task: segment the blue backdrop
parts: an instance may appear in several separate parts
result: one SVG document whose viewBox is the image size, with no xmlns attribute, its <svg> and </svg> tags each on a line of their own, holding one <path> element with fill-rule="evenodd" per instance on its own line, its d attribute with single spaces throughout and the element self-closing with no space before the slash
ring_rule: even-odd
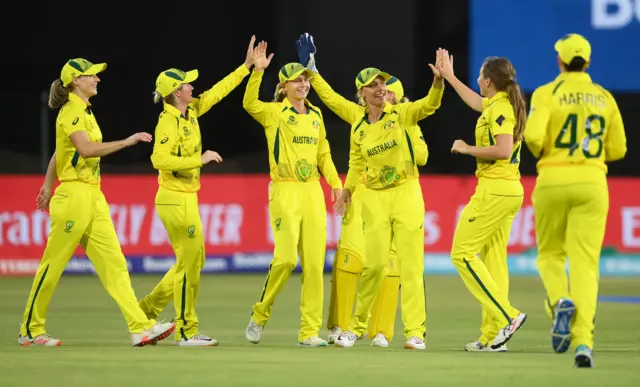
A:
<svg viewBox="0 0 640 387">
<path fill-rule="evenodd" d="M 591 42 L 592 50 L 590 73 L 594 81 L 613 91 L 640 91 L 640 0 L 471 0 L 470 15 L 471 24 L 469 74 L 472 86 L 485 56 L 504 56 L 510 59 L 516 67 L 518 80 L 525 91 L 532 91 L 537 87 L 554 79 L 558 75 L 557 55 L 553 47 L 556 40 L 568 33 L 580 33 Z"/>
</svg>

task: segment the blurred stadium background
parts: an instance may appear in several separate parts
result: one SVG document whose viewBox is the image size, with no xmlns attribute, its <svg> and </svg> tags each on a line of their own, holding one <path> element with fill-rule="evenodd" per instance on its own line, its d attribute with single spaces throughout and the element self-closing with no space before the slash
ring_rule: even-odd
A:
<svg viewBox="0 0 640 387">
<path fill-rule="evenodd" d="M 161 107 L 151 102 L 156 75 L 165 68 L 200 69 L 200 77 L 194 84 L 196 91 L 204 91 L 242 63 L 251 33 L 268 42 L 270 51 L 276 54 L 263 82 L 260 99 L 271 100 L 280 65 L 297 59 L 294 42 L 306 30 L 315 36 L 319 70 L 338 92 L 347 97 L 355 95 L 354 76 L 363 67 L 376 66 L 402 79 L 408 97 L 416 100 L 427 93 L 433 75 L 428 67 L 438 46 L 446 47 L 454 56 L 456 74 L 473 87 L 483 57 L 496 54 L 512 59 L 527 99 L 535 87 L 553 79 L 557 73 L 554 40 L 569 32 L 580 32 L 592 41 L 594 54 L 590 71 L 595 81 L 614 92 L 626 123 L 629 151 L 625 160 L 610 165 L 611 206 L 602 275 L 640 275 L 640 197 L 640 155 L 633 146 L 640 143 L 640 79 L 636 67 L 640 53 L 627 45 L 640 35 L 640 0 L 575 0 L 527 2 L 506 0 L 453 0 L 445 2 L 409 1 L 359 3 L 329 0 L 316 5 L 274 1 L 250 7 L 242 3 L 225 3 L 224 9 L 212 3 L 195 4 L 184 17 L 164 7 L 150 8 L 142 3 L 129 3 L 126 11 L 87 3 L 76 17 L 80 24 L 90 22 L 91 28 L 83 31 L 76 23 L 65 23 L 44 10 L 31 14 L 31 27 L 6 42 L 16 55 L 4 56 L 0 63 L 4 76 L 0 103 L 5 113 L 0 145 L 0 183 L 3 199 L 0 203 L 0 275 L 32 275 L 46 243 L 48 214 L 34 210 L 34 202 L 55 144 L 55 112 L 46 108 L 47 89 L 67 59 L 80 56 L 109 66 L 92 101 L 105 141 L 120 139 L 140 130 L 152 133 Z M 201 119 L 203 148 L 216 150 L 226 159 L 222 164 L 203 167 L 200 200 L 207 238 L 208 263 L 205 272 L 266 271 L 273 247 L 267 216 L 268 156 L 263 130 L 241 107 L 246 81 Z M 427 273 L 453 273 L 448 253 L 458 211 L 466 202 L 474 187 L 474 159 L 449 154 L 450 144 L 459 137 L 472 142 L 476 116 L 449 87 L 438 112 L 420 123 L 430 150 L 428 166 L 421 171 L 427 209 L 425 236 Z M 157 183 L 149 158 L 153 145 L 141 144 L 102 159 L 103 186 L 132 272 L 164 272 L 174 256 L 153 205 Z M 525 149 L 520 166 L 528 198 L 512 228 L 510 269 L 517 274 L 535 274 L 535 233 L 529 196 L 535 180 L 535 160 Z M 348 126 L 322 105 L 312 90 L 309 98 L 324 110 L 335 164 L 341 173 L 348 171 Z M 328 202 L 329 231 L 327 269 L 339 234 L 340 223 Z M 88 262 L 80 258 L 70 262 L 69 272 L 90 272 Z"/>
</svg>

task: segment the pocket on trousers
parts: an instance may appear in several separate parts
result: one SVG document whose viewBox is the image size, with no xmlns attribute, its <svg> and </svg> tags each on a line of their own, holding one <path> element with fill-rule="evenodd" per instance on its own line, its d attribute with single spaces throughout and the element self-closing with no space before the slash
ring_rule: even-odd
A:
<svg viewBox="0 0 640 387">
<path fill-rule="evenodd" d="M 67 192 L 61 193 L 56 192 L 52 198 L 50 202 L 49 211 L 51 217 L 62 215 L 66 214 L 70 203 L 72 199 L 71 194 Z"/>
</svg>

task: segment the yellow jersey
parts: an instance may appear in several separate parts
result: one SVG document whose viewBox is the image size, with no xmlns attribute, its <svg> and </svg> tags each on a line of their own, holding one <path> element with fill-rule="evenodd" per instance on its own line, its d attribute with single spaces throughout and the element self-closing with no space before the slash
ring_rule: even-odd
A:
<svg viewBox="0 0 640 387">
<path fill-rule="evenodd" d="M 60 182 L 78 181 L 94 185 L 100 185 L 100 158 L 96 157 L 84 159 L 80 155 L 69 138 L 71 134 L 80 131 L 85 131 L 88 137 L 91 142 L 102 142 L 102 134 L 92 111 L 90 102 L 86 104 L 80 97 L 70 92 L 68 101 L 61 107 L 56 120 L 56 170 L 58 178 Z"/>
<path fill-rule="evenodd" d="M 155 169 L 159 170 L 158 184 L 167 189 L 182 192 L 197 192 L 200 188 L 200 175 L 202 147 L 201 133 L 198 118 L 207 112 L 211 107 L 219 102 L 243 81 L 250 72 L 244 64 L 192 101 L 187 107 L 185 116 L 172 105 L 164 103 L 164 108 L 159 117 L 155 132 L 154 146 L 151 160 Z"/>
<path fill-rule="evenodd" d="M 514 135 L 514 130 L 516 122 L 514 110 L 506 92 L 499 92 L 491 98 L 483 98 L 483 111 L 477 122 L 475 130 L 475 139 L 477 147 L 487 147 L 496 145 L 495 136 L 502 134 L 507 134 Z M 521 141 L 514 138 L 514 142 L 511 157 L 507 160 L 489 160 L 477 158 L 477 167 L 475 175 L 479 178 L 483 177 L 497 179 L 516 180 L 520 180 L 519 164 L 520 166 Z"/>
<path fill-rule="evenodd" d="M 371 189 L 383 189 L 399 185 L 419 178 L 417 166 L 423 166 L 427 163 L 428 149 L 417 122 L 434 113 L 439 108 L 444 90 L 432 87 L 425 98 L 413 102 L 394 105 L 387 103 L 384 107 L 380 120 L 374 123 L 369 122 L 366 108 L 346 99 L 335 92 L 319 73 L 311 79 L 311 84 L 322 100 L 334 113 L 351 125 L 349 169 L 344 187 L 352 192 L 361 184 Z"/>
<path fill-rule="evenodd" d="M 318 181 L 321 173 L 333 189 L 342 189 L 342 183 L 339 177 L 331 156 L 330 145 L 326 138 L 326 131 L 321 110 L 305 99 L 307 110 L 306 114 L 298 113 L 286 97 L 282 102 L 263 102 L 258 99 L 260 86 L 264 72 L 253 71 L 249 79 L 243 101 L 243 107 L 252 117 L 264 127 L 268 145 L 270 173 L 271 180 L 275 182 L 311 182 Z"/>
<path fill-rule="evenodd" d="M 538 173 L 542 168 L 550 166 L 589 165 L 598 167 L 607 172 L 606 162 L 622 159 L 627 151 L 625 130 L 620 112 L 614 97 L 600 85 L 593 83 L 590 76 L 583 72 L 563 72 L 554 81 L 537 88 L 533 93 L 524 136 L 526 144 L 538 161 L 537 165 Z"/>
</svg>

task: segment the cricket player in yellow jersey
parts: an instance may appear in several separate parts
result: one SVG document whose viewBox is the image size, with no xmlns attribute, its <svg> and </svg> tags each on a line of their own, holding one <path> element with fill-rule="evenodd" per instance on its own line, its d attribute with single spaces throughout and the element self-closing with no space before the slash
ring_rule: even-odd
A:
<svg viewBox="0 0 640 387">
<path fill-rule="evenodd" d="M 532 199 L 534 205 L 538 251 L 537 265 L 547 294 L 546 306 L 553 319 L 551 341 L 555 352 L 566 352 L 572 344 L 575 348 L 575 367 L 593 367 L 593 339 L 599 279 L 599 260 L 604 236 L 609 205 L 606 162 L 623 159 L 627 151 L 625 131 L 622 118 L 614 97 L 601 86 L 593 82 L 586 71 L 590 63 L 591 45 L 582 35 L 570 34 L 555 42 L 560 74 L 555 80 L 536 89 L 533 95 L 525 132 L 525 140 L 528 147 L 539 160 L 537 164 L 538 175 Z M 570 281 L 565 271 L 565 263 L 568 256 Z"/>
<path fill-rule="evenodd" d="M 363 206 L 360 197 L 364 186 L 361 182 L 356 187 L 352 196 L 351 205 L 347 207 L 343 217 L 340 238 L 333 263 L 331 295 L 327 323 L 327 327 L 330 331 L 328 340 L 329 344 L 334 344 L 344 329 L 348 327 L 353 317 L 354 304 L 358 282 L 364 266 L 364 235 L 361 211 Z M 372 346 L 381 347 L 388 347 L 389 342 L 393 339 L 398 299 L 400 287 L 400 274 L 394 241 L 392 241 L 390 254 L 383 284 L 374 301 L 369 322 L 368 335 L 372 340 Z M 405 96 L 402 83 L 392 75 L 387 84 L 386 100 L 393 105 L 409 101 Z"/>
<path fill-rule="evenodd" d="M 352 195 L 360 183 L 364 185 L 361 195 L 364 230 L 364 265 L 356 297 L 357 301 L 354 316 L 348 327 L 336 341 L 336 346 L 351 347 L 366 329 L 374 299 L 383 285 L 391 244 L 395 240 L 402 286 L 401 309 L 404 326 L 405 348 L 425 349 L 426 325 L 426 310 L 424 288 L 424 203 L 417 166 L 425 165 L 427 160 L 427 148 L 417 124 L 421 120 L 432 114 L 439 108 L 445 84 L 433 66 L 435 77 L 431 89 L 426 97 L 415 102 L 392 105 L 386 101 L 387 88 L 385 83 L 391 79 L 390 75 L 375 68 L 367 68 L 358 73 L 355 81 L 361 104 L 349 101 L 335 92 L 316 70 L 315 63 L 315 46 L 310 34 L 303 34 L 297 42 L 299 58 L 308 58 L 307 65 L 316 72 L 311 84 L 324 103 L 341 118 L 351 125 L 351 140 L 349 169 L 343 193 L 335 207 L 342 216 L 352 201 Z"/>
<path fill-rule="evenodd" d="M 200 188 L 200 168 L 212 161 L 219 163 L 223 160 L 219 154 L 210 150 L 202 152 L 201 130 L 197 120 L 237 87 L 248 74 L 253 62 L 253 47 L 256 36 L 252 36 L 244 63 L 230 74 L 195 99 L 192 95 L 194 87 L 190 84 L 198 78 L 198 70 L 185 71 L 170 69 L 162 72 L 157 76 L 154 102 L 163 102 L 163 110 L 158 119 L 153 153 L 151 159 L 153 165 L 159 172 L 158 180 L 159 186 L 155 200 L 157 213 L 166 229 L 176 256 L 176 263 L 166 274 L 152 292 L 140 301 L 140 306 L 151 317 L 157 317 L 168 303 L 173 299 L 176 316 L 176 344 L 180 346 L 217 346 L 219 341 L 199 332 L 199 323 L 196 307 L 201 271 L 205 262 L 205 246 L 197 194 Z"/>
<path fill-rule="evenodd" d="M 37 199 L 38 207 L 44 209 L 49 208 L 51 228 L 44 254 L 37 270 L 25 310 L 18 340 L 19 346 L 61 346 L 61 340 L 52 337 L 44 330 L 48 306 L 59 279 L 79 243 L 91 261 L 104 287 L 118 305 L 127 323 L 133 346 L 145 346 L 168 337 L 175 328 L 175 323 L 160 323 L 148 318 L 138 305 L 130 280 L 126 261 L 111 219 L 109 207 L 100 188 L 100 158 L 143 141 L 150 142 L 152 138 L 149 133 L 136 133 L 125 140 L 104 142 L 89 99 L 97 94 L 97 86 L 100 81 L 97 74 L 105 70 L 106 63 L 94 64 L 82 58 L 70 59 L 63 67 L 59 78 L 52 83 L 49 98 L 49 106 L 53 109 L 60 108 L 56 121 L 56 150 L 51 159 L 44 184 Z M 50 197 L 56 177 L 61 183 Z"/>
<path fill-rule="evenodd" d="M 326 211 L 324 195 L 318 179 L 322 174 L 332 189 L 332 195 L 334 199 L 341 194 L 342 184 L 332 160 L 321 111 L 306 99 L 309 89 L 309 79 L 312 73 L 299 63 L 289 63 L 282 67 L 278 75 L 279 83 L 276 89 L 274 102 L 266 103 L 258 99 L 261 80 L 274 54 L 266 56 L 267 44 L 263 41 L 255 49 L 255 67 L 248 82 L 243 102 L 244 109 L 264 127 L 268 145 L 271 182 L 269 186 L 269 210 L 275 245 L 274 255 L 260 300 L 253 306 L 253 312 L 246 330 L 246 339 L 255 344 L 261 340 L 264 326 L 270 318 L 273 304 L 296 265 L 299 253 L 302 270 L 301 323 L 298 339 L 299 346 L 312 347 L 323 347 L 329 344 L 319 337 L 319 331 L 322 325 L 323 293 L 323 276 L 326 248 Z"/>
<path fill-rule="evenodd" d="M 451 152 L 476 157 L 478 183 L 474 194 L 463 210 L 457 224 L 451 253 L 453 262 L 467 287 L 481 304 L 483 312 L 481 335 L 478 341 L 465 345 L 465 351 L 506 351 L 505 344 L 526 321 L 526 314 L 522 313 L 511 305 L 508 298 L 509 284 L 507 261 L 507 247 L 512 222 L 522 205 L 524 192 L 520 179 L 519 165 L 522 140 L 526 117 L 526 108 L 524 99 L 515 78 L 515 69 L 507 58 L 495 57 L 486 58 L 480 70 L 478 81 L 480 96 L 456 78 L 453 69 L 453 59 L 446 50 L 439 49 L 441 73 L 468 106 L 481 113 L 475 129 L 475 146 L 468 145 L 462 140 L 455 140 Z"/>
</svg>

